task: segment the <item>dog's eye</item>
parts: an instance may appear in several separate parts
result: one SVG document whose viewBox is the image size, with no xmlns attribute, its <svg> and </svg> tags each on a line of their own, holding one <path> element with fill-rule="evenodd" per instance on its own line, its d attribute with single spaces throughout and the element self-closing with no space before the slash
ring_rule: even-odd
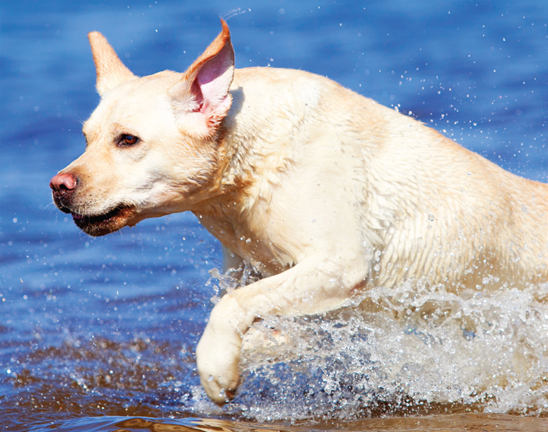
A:
<svg viewBox="0 0 548 432">
<path fill-rule="evenodd" d="M 127 147 L 132 146 L 136 144 L 140 141 L 140 138 L 136 136 L 128 134 L 121 134 L 118 140 L 118 146 L 121 147 Z"/>
</svg>

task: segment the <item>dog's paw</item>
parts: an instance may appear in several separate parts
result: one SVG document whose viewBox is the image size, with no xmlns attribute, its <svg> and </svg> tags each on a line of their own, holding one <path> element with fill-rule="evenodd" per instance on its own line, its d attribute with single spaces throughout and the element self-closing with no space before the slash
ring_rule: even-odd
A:
<svg viewBox="0 0 548 432">
<path fill-rule="evenodd" d="M 198 370 L 200 377 L 201 383 L 209 397 L 218 404 L 224 404 L 233 398 L 239 382 L 240 377 L 239 368 L 239 362 L 241 346 L 241 338 L 235 331 L 221 331 L 210 323 L 207 327 L 197 347 L 196 353 Z"/>
</svg>

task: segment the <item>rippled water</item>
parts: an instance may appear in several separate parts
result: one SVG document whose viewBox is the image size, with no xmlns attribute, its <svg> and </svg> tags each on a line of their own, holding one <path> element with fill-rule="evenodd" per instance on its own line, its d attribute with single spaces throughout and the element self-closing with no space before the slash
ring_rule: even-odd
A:
<svg viewBox="0 0 548 432">
<path fill-rule="evenodd" d="M 133 228 L 100 239 L 89 238 L 51 204 L 48 179 L 82 152 L 81 124 L 99 101 L 94 89 L 95 73 L 85 34 L 94 29 L 104 33 L 133 72 L 143 75 L 163 69 L 184 70 L 219 31 L 218 15 L 229 18 L 238 65 L 292 67 L 326 75 L 364 95 L 416 117 L 513 172 L 540 181 L 548 181 L 546 138 L 548 110 L 548 3 L 534 1 L 504 2 L 443 1 L 419 3 L 400 0 L 388 2 L 275 1 L 269 2 L 181 2 L 160 0 L 123 2 L 0 2 L 0 373 L 0 428 L 11 430 L 113 431 L 118 430 L 266 430 L 273 421 L 277 430 L 417 430 L 481 428 L 488 430 L 548 430 L 548 286 L 488 293 L 473 289 L 458 298 L 436 287 L 413 290 L 406 286 L 367 292 L 362 303 L 322 316 L 269 319 L 255 325 L 243 352 L 244 383 L 236 399 L 221 409 L 210 402 L 198 383 L 194 351 L 219 290 L 237 284 L 227 276 L 209 271 L 222 266 L 219 244 L 188 213 L 146 221 Z"/>
</svg>

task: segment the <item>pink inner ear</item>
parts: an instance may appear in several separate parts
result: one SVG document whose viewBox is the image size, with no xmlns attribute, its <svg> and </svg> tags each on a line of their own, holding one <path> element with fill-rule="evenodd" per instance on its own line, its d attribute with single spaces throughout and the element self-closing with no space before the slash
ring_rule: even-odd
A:
<svg viewBox="0 0 548 432">
<path fill-rule="evenodd" d="M 193 82 L 193 83 L 190 90 L 191 94 L 194 95 L 194 99 L 196 103 L 196 108 L 191 111 L 194 112 L 198 112 L 202 111 L 203 107 L 203 97 L 198 80 L 197 80 Z"/>
<path fill-rule="evenodd" d="M 226 111 L 225 102 L 233 76 L 233 52 L 231 46 L 227 43 L 221 51 L 201 67 L 193 84 L 192 91 L 196 98 L 196 101 L 199 103 L 201 112 L 207 112 L 211 114 L 219 114 L 219 111 Z"/>
<path fill-rule="evenodd" d="M 231 64 L 226 64 L 226 59 L 221 58 L 222 50 L 218 55 L 209 60 L 200 70 L 197 78 L 200 85 L 207 84 L 214 80 L 223 74 L 230 65 Z"/>
</svg>

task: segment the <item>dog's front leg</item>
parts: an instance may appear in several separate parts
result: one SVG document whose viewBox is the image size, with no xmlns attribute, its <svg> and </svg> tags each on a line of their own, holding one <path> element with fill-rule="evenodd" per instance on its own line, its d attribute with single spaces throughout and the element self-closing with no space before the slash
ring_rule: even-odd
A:
<svg viewBox="0 0 548 432">
<path fill-rule="evenodd" d="M 354 290 L 364 285 L 368 272 L 368 266 L 365 260 L 355 257 L 346 260 L 322 257 L 307 258 L 289 270 L 238 289 L 224 296 L 212 311 L 209 322 L 199 343 L 196 351 L 198 368 L 202 385 L 211 399 L 218 403 L 224 403 L 232 396 L 239 383 L 239 361 L 243 335 L 249 328 L 255 319 L 269 314 L 284 315 L 299 315 L 320 313 L 338 308 L 352 296 Z"/>
</svg>

